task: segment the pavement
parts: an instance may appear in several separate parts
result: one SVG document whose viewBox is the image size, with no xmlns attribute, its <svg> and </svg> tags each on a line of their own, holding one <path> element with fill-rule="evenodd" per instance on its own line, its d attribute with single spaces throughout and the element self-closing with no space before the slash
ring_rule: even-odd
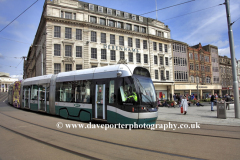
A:
<svg viewBox="0 0 240 160">
<path fill-rule="evenodd" d="M 192 106 L 188 107 L 187 114 L 185 115 L 180 113 L 180 109 L 179 106 L 171 107 L 170 108 L 166 107 L 159 107 L 158 112 L 158 120 L 169 121 L 178 122 L 182 122 L 193 123 L 197 122 L 201 124 L 208 124 L 219 125 L 236 126 L 240 126 L 240 120 L 239 118 L 235 118 L 235 112 L 233 107 L 231 108 L 230 106 L 230 110 L 226 110 L 226 119 L 217 118 L 217 106 L 214 106 L 214 111 L 211 111 L 211 104 L 207 103 L 203 103 L 204 106 L 200 107 L 199 107 L 195 105 L 190 105 Z"/>
</svg>

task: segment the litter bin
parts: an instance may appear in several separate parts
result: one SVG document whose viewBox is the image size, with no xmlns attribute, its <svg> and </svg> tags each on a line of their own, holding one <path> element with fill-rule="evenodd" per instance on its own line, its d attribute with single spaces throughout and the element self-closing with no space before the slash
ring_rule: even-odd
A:
<svg viewBox="0 0 240 160">
<path fill-rule="evenodd" d="M 217 103 L 217 118 L 227 119 L 226 118 L 226 103 L 225 102 L 223 103 Z"/>
</svg>

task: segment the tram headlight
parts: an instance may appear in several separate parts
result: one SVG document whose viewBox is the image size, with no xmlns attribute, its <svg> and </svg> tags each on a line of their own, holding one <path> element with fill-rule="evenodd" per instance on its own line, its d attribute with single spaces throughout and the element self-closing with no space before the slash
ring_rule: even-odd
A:
<svg viewBox="0 0 240 160">
<path fill-rule="evenodd" d="M 123 72 L 119 71 L 117 73 L 117 77 L 121 77 L 122 73 Z"/>
</svg>

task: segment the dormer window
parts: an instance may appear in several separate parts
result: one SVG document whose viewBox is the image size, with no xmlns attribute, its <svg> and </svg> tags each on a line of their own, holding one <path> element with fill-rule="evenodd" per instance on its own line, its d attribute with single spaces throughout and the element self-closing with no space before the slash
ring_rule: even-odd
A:
<svg viewBox="0 0 240 160">
<path fill-rule="evenodd" d="M 98 12 L 103 13 L 103 7 L 102 6 L 98 6 Z"/>
<path fill-rule="evenodd" d="M 94 11 L 94 5 L 93 4 L 89 4 L 89 10 Z"/>
<path fill-rule="evenodd" d="M 117 10 L 116 12 L 116 16 L 120 16 L 120 11 Z"/>
<path fill-rule="evenodd" d="M 107 14 L 112 15 L 112 9 L 108 8 L 107 9 Z"/>
<path fill-rule="evenodd" d="M 142 22 L 143 22 L 143 17 L 139 16 L 139 21 Z"/>
<path fill-rule="evenodd" d="M 129 14 L 125 12 L 124 14 L 124 18 L 129 18 Z"/>
<path fill-rule="evenodd" d="M 132 13 L 132 20 L 136 20 L 136 15 L 133 15 Z"/>
</svg>

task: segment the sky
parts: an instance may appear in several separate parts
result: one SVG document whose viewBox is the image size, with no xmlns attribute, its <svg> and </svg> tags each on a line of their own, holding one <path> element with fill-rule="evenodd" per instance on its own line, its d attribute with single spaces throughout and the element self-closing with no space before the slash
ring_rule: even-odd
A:
<svg viewBox="0 0 240 160">
<path fill-rule="evenodd" d="M 219 55 L 230 57 L 230 52 L 229 43 L 227 22 L 225 5 L 218 5 L 225 2 L 225 0 L 193 0 L 195 1 L 187 0 L 82 0 L 85 2 L 123 11 L 134 14 L 159 20 L 169 27 L 171 31 L 171 39 L 178 40 L 186 43 L 190 46 L 200 43 L 204 46 L 209 44 L 218 46 Z M 23 59 L 20 57 L 27 56 L 29 48 L 33 42 L 40 20 L 45 0 L 22 0 L 0 0 L 0 72 L 4 72 L 9 73 L 11 77 L 22 79 L 23 71 Z M 230 0 L 230 4 L 231 22 L 237 21 L 232 26 L 234 40 L 235 56 L 239 61 L 240 57 L 240 0 Z M 5 27 L 25 10 L 35 2 L 37 2 L 6 28 L 2 30 Z M 159 10 L 156 16 L 156 12 L 145 14 L 145 13 L 156 10 L 156 5 Z M 164 8 L 175 5 L 182 3 L 184 4 L 165 9 Z M 203 11 L 196 12 L 196 11 L 201 10 Z"/>
</svg>

